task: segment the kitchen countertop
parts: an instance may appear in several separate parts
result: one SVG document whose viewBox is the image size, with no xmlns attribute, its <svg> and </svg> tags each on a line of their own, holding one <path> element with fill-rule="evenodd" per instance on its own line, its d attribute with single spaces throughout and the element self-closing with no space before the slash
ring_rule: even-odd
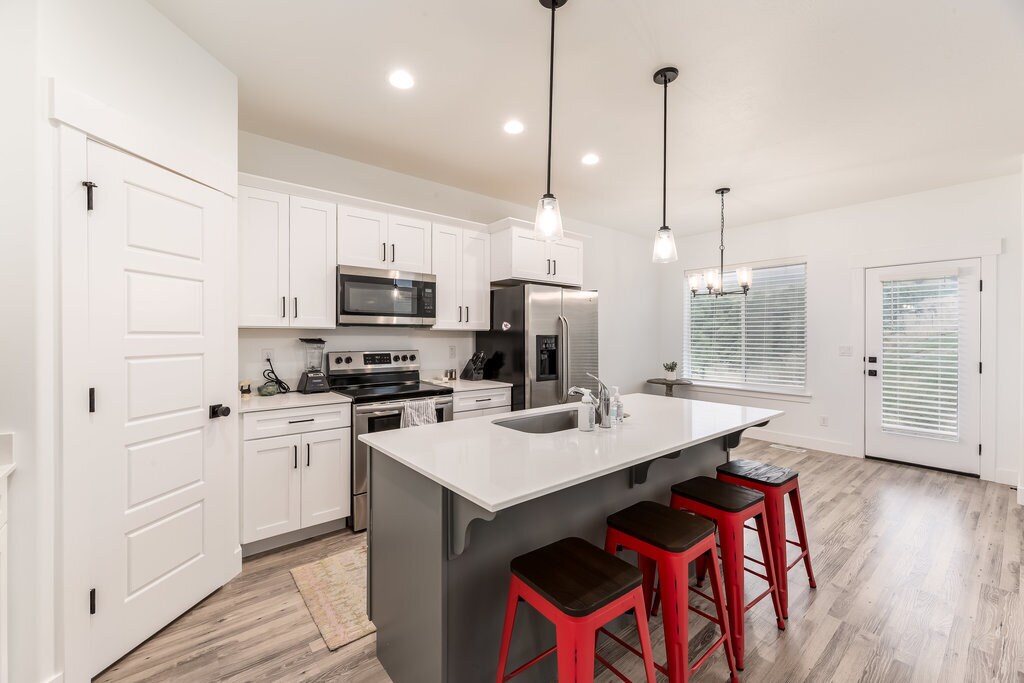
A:
<svg viewBox="0 0 1024 683">
<path fill-rule="evenodd" d="M 628 394 L 622 398 L 628 417 L 622 427 L 584 432 L 575 429 L 546 434 L 530 434 L 497 425 L 493 422 L 566 409 L 563 405 L 516 412 L 512 415 L 490 416 L 362 435 L 361 441 L 491 513 L 594 479 L 782 416 L 782 411 L 643 394 Z"/>
<path fill-rule="evenodd" d="M 285 394 L 263 397 L 254 393 L 250 399 L 239 399 L 239 414 L 252 412 L 279 409 L 305 407 L 343 403 L 351 403 L 351 398 L 332 392 L 313 394 L 303 394 L 292 391 Z"/>
<path fill-rule="evenodd" d="M 507 388 L 511 388 L 513 384 L 509 383 L 489 380 L 474 381 L 458 379 L 453 381 L 448 381 L 438 378 L 425 379 L 425 381 L 442 386 L 447 386 L 452 387 L 455 393 L 479 390 L 489 390 Z"/>
</svg>

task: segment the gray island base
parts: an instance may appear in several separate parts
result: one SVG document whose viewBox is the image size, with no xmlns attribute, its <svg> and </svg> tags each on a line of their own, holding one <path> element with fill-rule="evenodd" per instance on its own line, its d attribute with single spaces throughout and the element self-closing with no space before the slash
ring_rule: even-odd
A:
<svg viewBox="0 0 1024 683">
<path fill-rule="evenodd" d="M 566 536 L 578 536 L 603 547 L 606 516 L 643 499 L 668 503 L 671 484 L 699 475 L 714 476 L 716 467 L 727 460 L 728 448 L 736 446 L 743 430 L 780 413 L 763 411 L 750 416 L 733 431 L 716 426 L 718 434 L 675 451 L 652 453 L 649 459 L 500 508 L 472 501 L 377 448 L 371 450 L 369 550 L 368 557 L 368 611 L 377 628 L 377 656 L 394 683 L 470 683 L 494 681 L 509 579 L 509 561 L 514 557 Z M 554 644 L 554 627 L 525 603 L 519 605 L 508 670 L 522 664 Z M 551 681 L 557 678 L 555 654 L 518 676 L 516 681 Z M 681 404 L 685 399 L 656 398 Z M 489 424 L 487 429 L 509 429 Z"/>
</svg>

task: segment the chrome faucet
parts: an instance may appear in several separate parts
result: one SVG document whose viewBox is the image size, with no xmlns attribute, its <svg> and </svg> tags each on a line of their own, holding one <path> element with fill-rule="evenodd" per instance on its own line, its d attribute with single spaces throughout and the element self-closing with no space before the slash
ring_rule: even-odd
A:
<svg viewBox="0 0 1024 683">
<path fill-rule="evenodd" d="M 588 372 L 587 375 L 598 382 L 599 388 L 597 399 L 595 422 L 602 428 L 612 428 L 612 423 L 610 414 L 611 402 L 611 394 L 606 385 L 596 376 Z"/>
</svg>

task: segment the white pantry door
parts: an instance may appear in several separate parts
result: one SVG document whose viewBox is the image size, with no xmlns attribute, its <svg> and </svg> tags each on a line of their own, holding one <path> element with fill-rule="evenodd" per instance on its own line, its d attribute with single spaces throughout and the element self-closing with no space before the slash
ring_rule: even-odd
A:
<svg viewBox="0 0 1024 683">
<path fill-rule="evenodd" d="M 962 260 L 868 269 L 866 276 L 865 455 L 974 475 L 980 473 L 980 301 L 980 260 Z"/>
<path fill-rule="evenodd" d="M 90 488 L 91 563 L 80 570 L 91 574 L 96 612 L 90 617 L 92 673 L 96 674 L 226 582 L 236 570 L 232 529 L 238 522 L 230 481 L 239 475 L 232 468 L 227 430 L 238 428 L 235 418 L 210 418 L 209 404 L 233 403 L 225 325 L 225 267 L 230 234 L 230 200 L 220 193 L 126 154 L 90 141 L 87 146 L 88 178 L 96 184 L 94 209 L 88 213 L 89 265 L 87 374 L 95 393 L 94 409 L 81 443 L 69 457 L 87 458 L 92 480 L 80 484 Z"/>
</svg>

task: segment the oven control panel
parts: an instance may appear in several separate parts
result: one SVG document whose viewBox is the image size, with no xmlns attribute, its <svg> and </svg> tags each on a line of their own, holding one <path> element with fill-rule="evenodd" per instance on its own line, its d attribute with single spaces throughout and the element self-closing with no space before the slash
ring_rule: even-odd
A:
<svg viewBox="0 0 1024 683">
<path fill-rule="evenodd" d="M 358 372 L 370 372 L 388 370 L 394 371 L 403 370 L 415 370 L 419 368 L 419 350 L 401 350 L 397 351 L 355 351 L 327 352 L 327 361 L 329 373 L 336 374 Z"/>
</svg>

